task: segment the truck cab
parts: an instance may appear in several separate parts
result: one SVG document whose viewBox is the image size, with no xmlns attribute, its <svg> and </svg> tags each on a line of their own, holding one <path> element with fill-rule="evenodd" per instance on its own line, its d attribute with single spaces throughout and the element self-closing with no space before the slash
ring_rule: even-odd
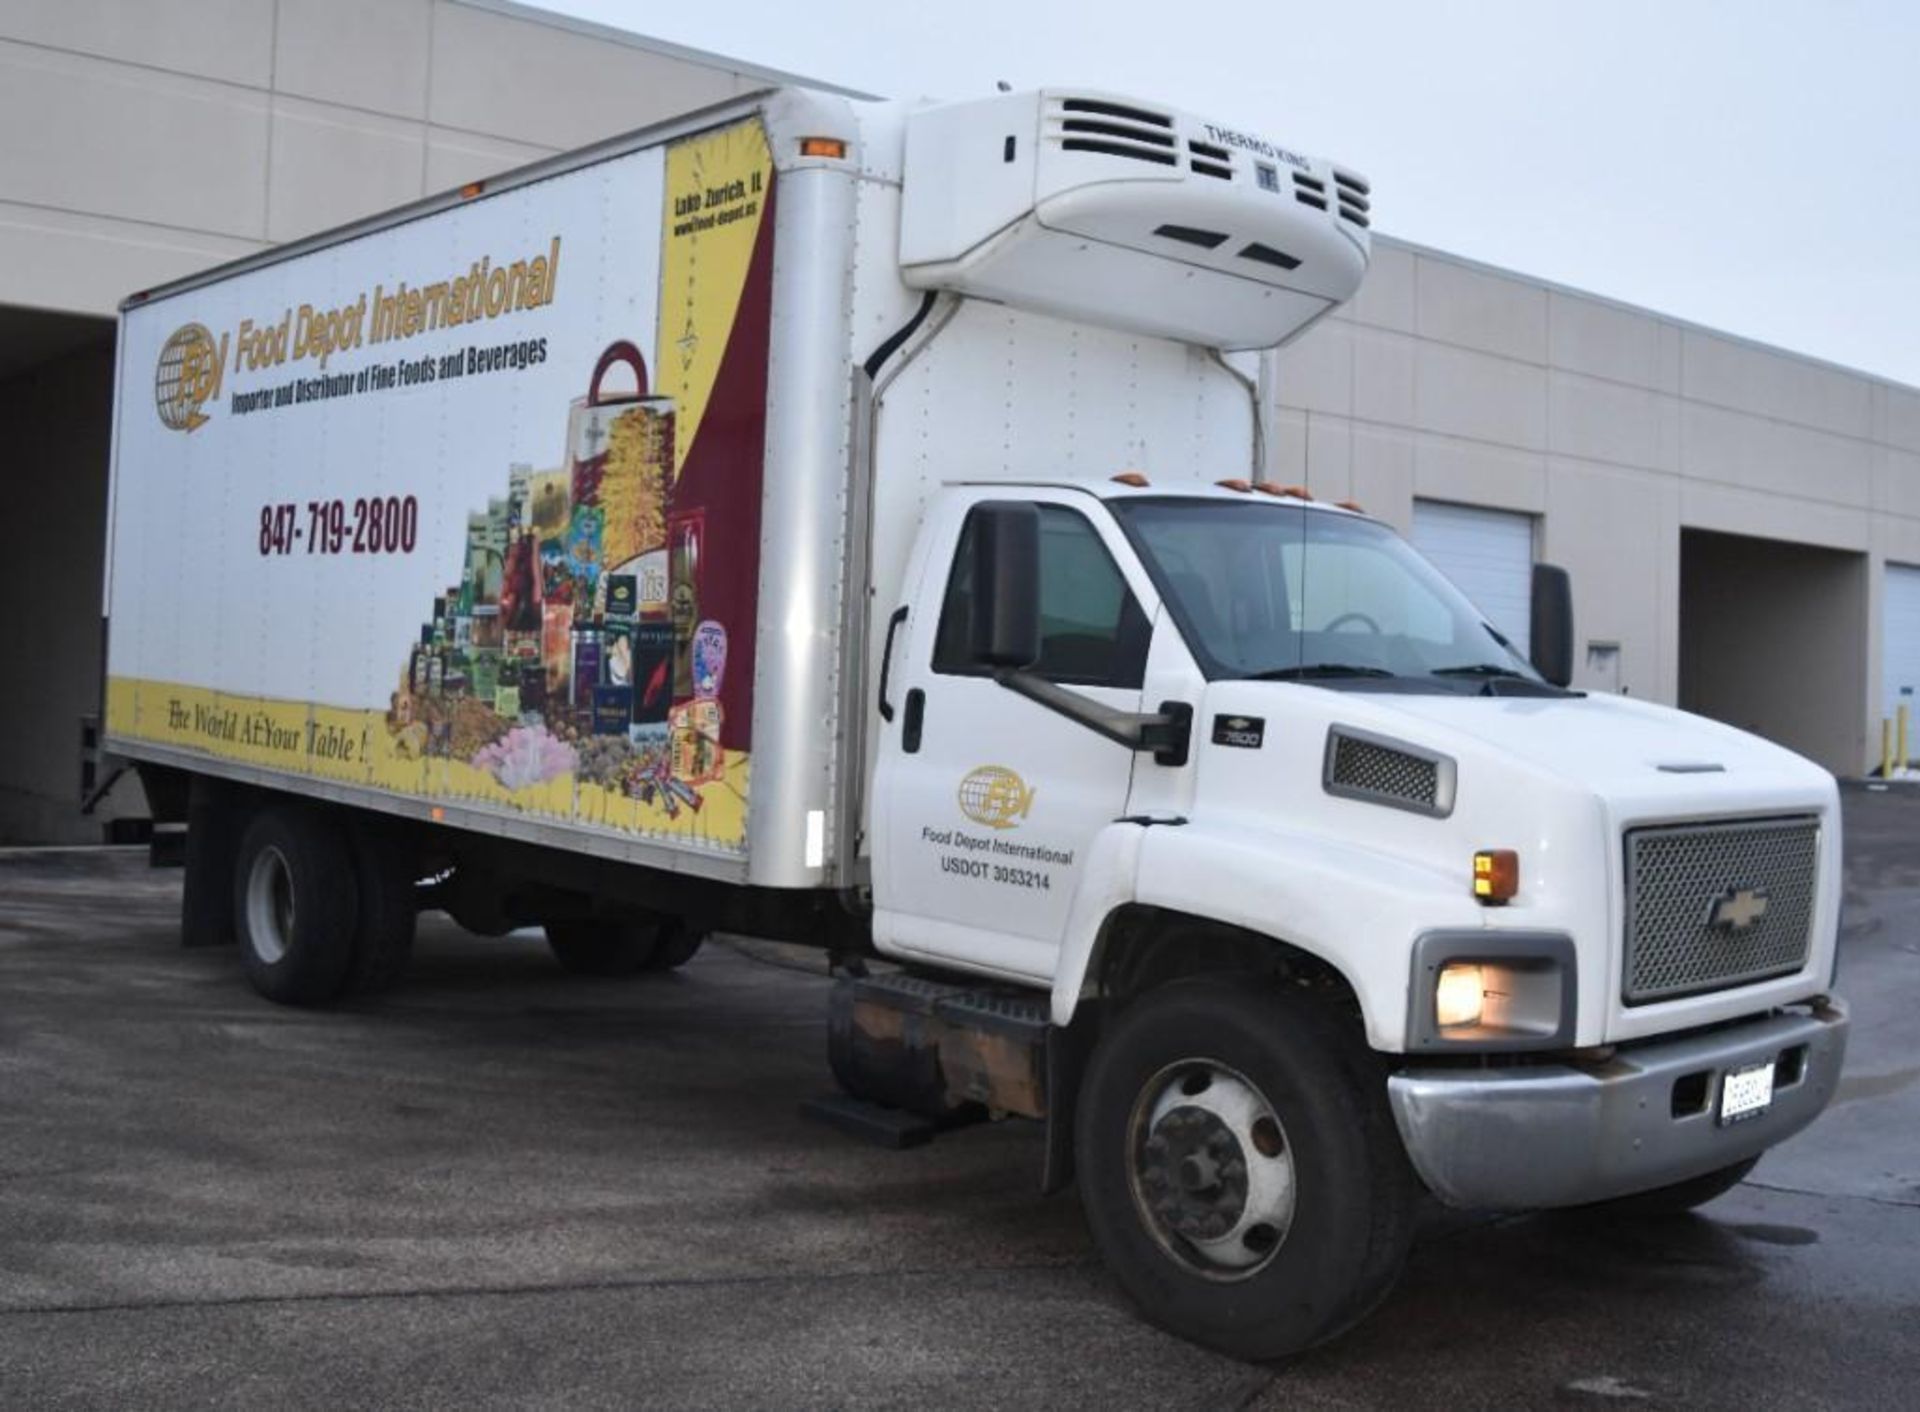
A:
<svg viewBox="0 0 1920 1412">
<path fill-rule="evenodd" d="M 1127 471 L 1105 480 L 947 485 L 930 505 L 889 635 L 872 827 L 875 948 L 905 964 L 1045 989 L 1053 1030 L 1097 1034 L 1077 1125 L 1081 1187 L 1097 1237 L 1137 1297 L 1164 1320 L 1240 1352 L 1281 1350 L 1327 1330 L 1328 1309 L 1288 1322 L 1278 1295 L 1256 1319 L 1232 1293 L 1280 1267 L 1328 1184 L 1359 1191 L 1372 1221 L 1401 1208 L 1414 1181 L 1454 1206 L 1519 1210 L 1624 1199 L 1677 1209 L 1719 1193 L 1830 1101 L 1845 1051 L 1846 1008 L 1831 996 L 1841 872 L 1838 792 L 1826 771 L 1757 737 L 1656 705 L 1569 689 L 1565 576 L 1541 566 L 1531 653 L 1509 641 L 1385 523 L 1294 488 L 1241 480 L 1163 485 Z M 1343 1137 L 1381 1147 L 1341 1162 L 1301 1082 L 1313 1067 L 1341 1104 Z"/>
</svg>

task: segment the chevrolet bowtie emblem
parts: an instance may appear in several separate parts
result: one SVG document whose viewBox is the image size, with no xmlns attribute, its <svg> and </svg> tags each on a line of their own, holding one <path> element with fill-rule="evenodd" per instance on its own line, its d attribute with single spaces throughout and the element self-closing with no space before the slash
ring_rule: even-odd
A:
<svg viewBox="0 0 1920 1412">
<path fill-rule="evenodd" d="M 1730 889 L 1713 899 L 1708 912 L 1707 926 L 1712 929 L 1746 930 L 1764 917 L 1769 905 L 1768 893 L 1763 889 Z"/>
</svg>

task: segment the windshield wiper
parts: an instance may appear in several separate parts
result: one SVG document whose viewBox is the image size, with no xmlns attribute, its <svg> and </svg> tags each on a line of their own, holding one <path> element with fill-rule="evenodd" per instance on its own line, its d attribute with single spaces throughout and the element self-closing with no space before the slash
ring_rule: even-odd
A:
<svg viewBox="0 0 1920 1412">
<path fill-rule="evenodd" d="M 1456 666 L 1433 669 L 1430 674 L 1436 676 L 1465 676 L 1525 680 L 1530 681 L 1535 679 L 1522 672 L 1496 664 L 1480 663 L 1463 666 Z"/>
<path fill-rule="evenodd" d="M 1397 674 L 1391 671 L 1373 666 L 1337 663 L 1314 663 L 1275 668 L 1251 674 L 1245 679 L 1256 680 L 1291 680 L 1346 677 L 1390 678 Z"/>
<path fill-rule="evenodd" d="M 1477 694 L 1484 696 L 1505 696 L 1509 695 L 1563 697 L 1584 694 L 1558 687 L 1515 669 L 1491 663 L 1431 669 L 1430 675 L 1437 677 L 1454 677 L 1475 678 L 1481 681 Z"/>
</svg>

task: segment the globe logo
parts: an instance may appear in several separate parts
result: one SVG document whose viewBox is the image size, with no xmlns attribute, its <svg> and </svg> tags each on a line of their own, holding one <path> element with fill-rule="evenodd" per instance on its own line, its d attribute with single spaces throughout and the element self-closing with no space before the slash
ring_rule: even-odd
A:
<svg viewBox="0 0 1920 1412">
<path fill-rule="evenodd" d="M 1035 792 L 1017 773 L 1004 767 L 991 765 L 976 768 L 963 778 L 958 788 L 958 802 L 961 812 L 970 820 L 993 829 L 1011 829 L 1029 814 Z"/>
<path fill-rule="evenodd" d="M 155 394 L 158 417 L 168 429 L 191 432 L 210 419 L 200 410 L 208 401 L 218 396 L 224 364 L 224 347 L 217 346 L 208 328 L 198 323 L 189 323 L 176 330 L 167 340 L 160 353 L 156 371 Z"/>
</svg>

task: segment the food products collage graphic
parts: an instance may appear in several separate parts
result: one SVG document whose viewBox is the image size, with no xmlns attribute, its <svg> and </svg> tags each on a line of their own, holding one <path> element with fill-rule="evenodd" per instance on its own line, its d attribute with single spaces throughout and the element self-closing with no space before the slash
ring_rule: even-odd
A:
<svg viewBox="0 0 1920 1412">
<path fill-rule="evenodd" d="M 704 807 L 703 791 L 726 777 L 721 692 L 727 669 L 728 627 L 700 612 L 705 535 L 703 510 L 673 504 L 675 410 L 672 399 L 647 395 L 646 360 L 633 342 L 608 346 L 568 419 L 566 467 L 537 473 L 524 464 L 511 467 L 504 494 L 469 516 L 461 577 L 434 600 L 392 699 L 387 723 L 398 754 L 464 759 L 513 792 L 569 775 L 663 810 L 669 820 Z M 605 384 L 619 365 L 636 384 L 632 394 L 608 394 Z"/>
<path fill-rule="evenodd" d="M 702 191 L 717 216 L 682 221 L 670 196 L 662 237 L 657 359 L 651 366 L 639 340 L 617 339 L 603 347 L 567 413 L 560 466 L 506 465 L 500 493 L 468 508 L 464 557 L 428 604 L 391 696 L 384 726 L 395 762 L 425 761 L 436 792 L 499 799 L 527 812 L 736 848 L 745 845 L 771 278 L 772 163 L 757 122 L 706 133 L 668 150 L 667 192 Z"/>
</svg>

